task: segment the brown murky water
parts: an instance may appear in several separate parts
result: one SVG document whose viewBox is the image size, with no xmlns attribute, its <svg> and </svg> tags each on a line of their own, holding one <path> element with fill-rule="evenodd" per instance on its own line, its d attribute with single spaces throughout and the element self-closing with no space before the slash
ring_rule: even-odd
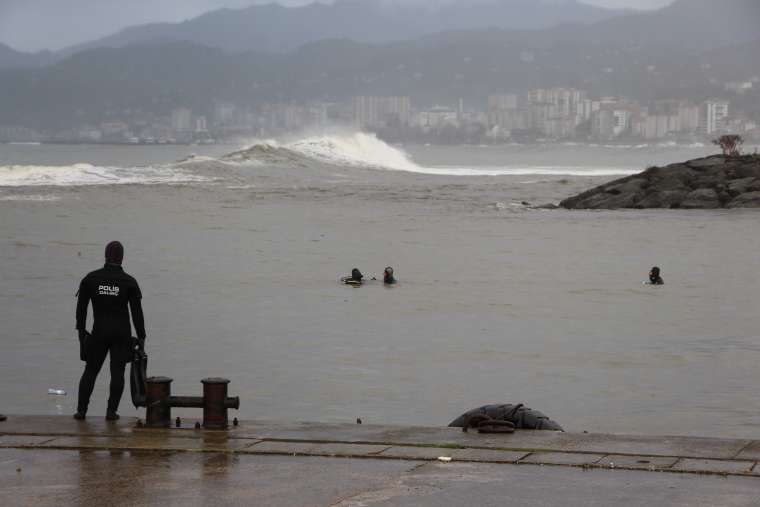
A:
<svg viewBox="0 0 760 507">
<path fill-rule="evenodd" d="M 154 184 L 0 186 L 0 261 L 2 268 L 0 359 L 2 412 L 73 413 L 80 368 L 74 330 L 74 292 L 81 276 L 100 265 L 104 243 L 118 237 L 126 246 L 125 268 L 141 282 L 148 329 L 149 373 L 173 376 L 175 394 L 199 394 L 203 376 L 229 376 L 232 394 L 241 396 L 241 417 L 256 418 L 419 424 L 445 424 L 465 410 L 487 402 L 522 402 L 545 412 L 570 430 L 756 437 L 760 434 L 760 336 L 760 214 L 752 211 L 659 211 L 581 212 L 531 210 L 518 204 L 551 202 L 615 176 L 566 174 L 454 176 L 352 168 L 316 163 L 299 166 L 233 166 L 203 159 L 169 172 L 152 173 Z M 553 167 L 550 160 L 576 157 L 567 166 L 622 167 L 696 156 L 699 149 L 645 152 L 640 149 L 562 148 L 444 149 L 412 148 L 416 161 L 428 165 L 495 167 L 500 159 L 514 159 L 520 167 Z M 0 160 L 27 165 L 82 162 L 123 167 L 176 158 L 176 152 L 109 152 L 106 148 L 28 147 L 0 147 Z M 337 282 L 356 265 L 367 275 L 379 275 L 392 264 L 401 283 L 389 289 L 376 282 L 354 290 Z M 96 389 L 91 413 L 104 412 L 107 378 L 104 371 Z M 642 286 L 649 267 L 661 265 L 666 286 Z M 98 168 L 86 168 L 72 176 L 101 178 Z M 47 396 L 50 386 L 68 390 L 66 397 Z M 121 413 L 136 413 L 124 396 Z M 187 181 L 187 174 L 209 181 Z"/>
</svg>

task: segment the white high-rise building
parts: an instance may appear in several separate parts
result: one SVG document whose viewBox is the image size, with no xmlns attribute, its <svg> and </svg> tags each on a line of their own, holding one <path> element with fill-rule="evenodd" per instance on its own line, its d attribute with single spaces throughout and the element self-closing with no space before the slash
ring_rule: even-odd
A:
<svg viewBox="0 0 760 507">
<path fill-rule="evenodd" d="M 702 104 L 700 127 L 701 131 L 706 135 L 712 135 L 719 132 L 722 132 L 725 128 L 729 112 L 729 102 L 718 100 L 709 100 Z"/>
<path fill-rule="evenodd" d="M 171 127 L 174 132 L 189 132 L 193 130 L 192 113 L 188 108 L 177 108 L 172 111 L 171 118 Z"/>
<path fill-rule="evenodd" d="M 613 132 L 615 136 L 619 136 L 623 133 L 627 131 L 630 127 L 631 115 L 630 111 L 623 109 L 614 109 L 613 112 Z"/>
<path fill-rule="evenodd" d="M 534 128 L 546 135 L 553 137 L 565 137 L 572 135 L 573 129 L 590 117 L 591 111 L 587 111 L 592 107 L 587 101 L 585 91 L 571 88 L 553 88 L 549 89 L 538 89 L 530 90 L 528 94 L 529 109 L 531 113 L 531 121 Z"/>
<path fill-rule="evenodd" d="M 199 116 L 195 118 L 195 132 L 202 133 L 204 133 L 208 131 L 208 129 L 207 120 L 205 116 Z"/>
<path fill-rule="evenodd" d="M 411 117 L 411 102 L 409 97 L 405 96 L 380 97 L 372 96 L 357 96 L 352 98 L 352 111 L 355 125 L 359 127 L 383 127 L 391 124 L 408 125 Z"/>
</svg>

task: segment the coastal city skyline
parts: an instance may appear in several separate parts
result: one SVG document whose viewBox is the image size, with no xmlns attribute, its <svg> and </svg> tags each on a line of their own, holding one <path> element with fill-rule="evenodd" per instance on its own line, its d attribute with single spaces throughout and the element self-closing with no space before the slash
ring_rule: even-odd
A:
<svg viewBox="0 0 760 507">
<path fill-rule="evenodd" d="M 0 126 L 0 142 L 55 142 L 133 144 L 179 144 L 224 142 L 253 137 L 267 138 L 310 130 L 337 127 L 373 132 L 392 142 L 430 142 L 443 144 L 554 141 L 669 141 L 684 142 L 709 141 L 717 135 L 731 133 L 742 135 L 751 141 L 760 140 L 758 124 L 728 99 L 715 97 L 704 100 L 672 99 L 643 103 L 630 97 L 594 96 L 584 90 L 561 87 L 531 89 L 527 92 L 492 94 L 476 106 L 461 99 L 453 103 L 438 103 L 425 106 L 417 104 L 409 96 L 355 96 L 345 102 L 270 102 L 249 106 L 218 100 L 202 112 L 185 106 L 175 108 L 166 116 L 145 111 L 125 112 L 104 122 L 75 124 L 67 129 L 40 131 L 20 126 Z M 743 82 L 725 83 L 726 93 L 741 95 L 760 86 L 760 77 Z"/>
</svg>

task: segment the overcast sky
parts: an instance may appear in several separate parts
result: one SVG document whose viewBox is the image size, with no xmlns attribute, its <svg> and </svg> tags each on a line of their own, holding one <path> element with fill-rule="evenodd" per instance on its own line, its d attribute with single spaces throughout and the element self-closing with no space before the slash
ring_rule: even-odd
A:
<svg viewBox="0 0 760 507">
<path fill-rule="evenodd" d="M 253 0 L 0 0 L 0 41 L 19 50 L 32 51 L 43 49 L 57 49 L 111 34 L 127 26 L 159 21 L 181 21 L 198 15 L 204 12 L 222 7 L 240 8 L 257 2 Z M 673 0 L 582 0 L 586 3 L 609 7 L 623 7 L 643 9 L 657 8 L 667 4 Z M 292 5 L 307 4 L 309 0 L 280 0 L 279 3 Z"/>
</svg>

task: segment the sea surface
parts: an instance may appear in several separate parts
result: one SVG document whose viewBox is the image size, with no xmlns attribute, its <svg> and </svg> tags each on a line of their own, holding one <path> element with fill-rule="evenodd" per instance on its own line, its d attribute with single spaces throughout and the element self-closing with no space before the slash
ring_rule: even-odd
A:
<svg viewBox="0 0 760 507">
<path fill-rule="evenodd" d="M 445 425 L 461 413 L 484 403 L 523 403 L 548 414 L 568 430 L 760 438 L 760 212 L 752 210 L 694 210 L 576 211 L 532 209 L 651 165 L 680 161 L 715 152 L 712 146 L 632 145 L 389 146 L 366 134 L 338 133 L 262 142 L 252 139 L 248 146 L 102 146 L 0 145 L 0 351 L 0 413 L 69 414 L 76 409 L 76 386 L 82 369 L 74 327 L 75 292 L 82 276 L 101 266 L 104 244 L 117 238 L 126 245 L 124 268 L 141 282 L 148 334 L 149 374 L 173 377 L 173 394 L 199 396 L 204 376 L 229 377 L 231 394 L 242 398 L 238 417 L 318 421 Z M 339 278 L 357 267 L 369 278 L 393 265 L 400 283 L 389 288 L 376 281 L 357 289 L 339 284 Z M 96 388 L 89 414 L 99 417 L 105 410 L 108 377 L 107 364 Z M 652 265 L 661 266 L 666 285 L 653 288 L 642 283 Z M 125 392 L 121 415 L 138 415 Z M 67 396 L 47 395 L 49 388 L 65 389 Z M 179 415 L 200 415 L 198 411 L 176 410 Z"/>
</svg>

